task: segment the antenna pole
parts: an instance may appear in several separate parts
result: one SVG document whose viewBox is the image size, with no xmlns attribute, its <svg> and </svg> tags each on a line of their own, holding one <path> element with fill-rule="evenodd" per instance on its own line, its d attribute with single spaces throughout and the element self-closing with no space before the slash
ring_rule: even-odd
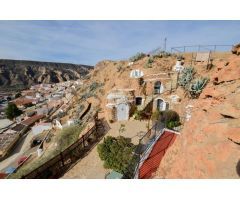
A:
<svg viewBox="0 0 240 200">
<path fill-rule="evenodd" d="M 167 38 L 165 38 L 164 41 L 164 50 L 166 53 L 167 43 Z"/>
</svg>

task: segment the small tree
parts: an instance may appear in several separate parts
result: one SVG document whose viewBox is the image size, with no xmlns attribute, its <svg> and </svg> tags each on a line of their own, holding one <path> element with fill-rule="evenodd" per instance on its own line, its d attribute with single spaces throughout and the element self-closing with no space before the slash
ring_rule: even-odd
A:
<svg viewBox="0 0 240 200">
<path fill-rule="evenodd" d="M 5 111 L 5 113 L 8 119 L 12 120 L 13 119 L 22 114 L 22 111 L 18 109 L 18 107 L 13 103 L 9 103 Z"/>
<path fill-rule="evenodd" d="M 135 145 L 131 143 L 131 139 L 121 136 L 117 137 L 107 136 L 102 143 L 98 145 L 97 150 L 99 154 L 100 159 L 104 161 L 104 167 L 108 169 L 112 169 L 127 176 L 131 176 L 134 170 L 134 169 L 136 162 L 136 158 L 133 153 L 136 147 Z"/>
<path fill-rule="evenodd" d="M 173 128 L 178 126 L 181 125 L 180 121 L 180 117 L 176 111 L 171 110 L 168 110 L 160 112 L 160 120 L 165 123 L 166 127 L 170 129 L 174 129 Z"/>
</svg>

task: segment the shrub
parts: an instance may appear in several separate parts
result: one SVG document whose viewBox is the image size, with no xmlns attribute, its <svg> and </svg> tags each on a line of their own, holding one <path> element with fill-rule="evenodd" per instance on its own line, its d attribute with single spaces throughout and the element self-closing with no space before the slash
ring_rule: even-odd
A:
<svg viewBox="0 0 240 200">
<path fill-rule="evenodd" d="M 183 69 L 178 81 L 178 84 L 184 88 L 184 89 L 188 88 L 189 85 L 193 78 L 195 73 L 196 73 L 195 69 L 192 67 L 186 67 Z"/>
<path fill-rule="evenodd" d="M 141 116 L 142 112 L 137 110 L 137 108 L 134 112 L 133 116 L 135 120 L 140 120 L 143 118 Z"/>
<path fill-rule="evenodd" d="M 5 111 L 5 113 L 8 119 L 12 120 L 13 119 L 22 114 L 22 111 L 18 109 L 18 107 L 13 103 L 9 103 Z"/>
<path fill-rule="evenodd" d="M 180 121 L 180 118 L 177 112 L 172 110 L 164 110 L 166 111 L 161 111 L 160 113 L 160 117 L 161 121 L 166 121 L 164 122 L 173 121 Z"/>
<path fill-rule="evenodd" d="M 163 123 L 164 123 L 167 128 L 172 129 L 177 126 L 181 125 L 180 120 L 180 118 L 177 112 L 172 110 L 167 110 L 159 112 L 159 115 L 158 120 L 159 120 Z"/>
<path fill-rule="evenodd" d="M 159 54 L 160 56 L 166 58 L 172 55 L 171 53 L 165 51 L 161 51 Z"/>
<path fill-rule="evenodd" d="M 155 54 L 157 55 L 153 55 L 154 60 L 156 58 L 162 58 L 164 56 L 161 54 Z"/>
<path fill-rule="evenodd" d="M 143 58 L 144 56 L 145 58 L 145 54 L 143 53 L 137 53 L 136 55 L 131 57 L 129 60 L 132 62 L 138 61 L 139 60 Z"/>
<path fill-rule="evenodd" d="M 148 58 L 148 59 L 144 66 L 146 68 L 151 68 L 152 66 L 152 64 L 154 61 L 153 57 L 152 57 Z"/>
<path fill-rule="evenodd" d="M 132 174 L 133 171 L 136 163 L 136 159 L 133 153 L 136 147 L 135 145 L 131 143 L 131 139 L 120 136 L 118 137 L 107 136 L 102 143 L 97 146 L 97 149 L 100 159 L 104 161 L 104 167 L 108 169 L 111 169 L 123 174 L 128 175 Z"/>
<path fill-rule="evenodd" d="M 174 129 L 172 128 L 177 127 L 181 125 L 182 124 L 178 121 L 169 121 L 166 123 L 166 127 L 169 129 Z"/>
<path fill-rule="evenodd" d="M 191 83 L 188 90 L 191 97 L 194 98 L 198 98 L 201 93 L 203 89 L 207 84 L 209 80 L 210 79 L 205 77 L 203 78 L 196 79 L 192 84 Z"/>
</svg>

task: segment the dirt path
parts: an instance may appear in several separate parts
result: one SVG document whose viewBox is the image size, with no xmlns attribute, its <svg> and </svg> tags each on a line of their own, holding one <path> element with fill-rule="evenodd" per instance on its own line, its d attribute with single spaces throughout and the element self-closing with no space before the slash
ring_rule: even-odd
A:
<svg viewBox="0 0 240 200">
<path fill-rule="evenodd" d="M 97 150 L 97 146 L 95 146 L 89 154 L 81 160 L 70 170 L 61 178 L 68 179 L 75 179 L 73 178 L 80 179 L 104 179 L 107 172 L 112 171 L 110 170 L 104 169 L 103 164 L 103 163 L 100 159 Z M 106 135 L 107 136 L 118 136 L 119 134 L 119 129 L 121 124 L 124 124 L 125 126 L 126 131 L 121 134 L 122 136 L 131 138 L 133 143 L 137 144 L 142 135 L 147 132 L 147 126 L 146 128 L 147 123 L 148 122 L 144 121 L 128 120 L 130 121 L 118 122 L 111 124 L 109 124 L 110 128 L 111 128 Z"/>
</svg>

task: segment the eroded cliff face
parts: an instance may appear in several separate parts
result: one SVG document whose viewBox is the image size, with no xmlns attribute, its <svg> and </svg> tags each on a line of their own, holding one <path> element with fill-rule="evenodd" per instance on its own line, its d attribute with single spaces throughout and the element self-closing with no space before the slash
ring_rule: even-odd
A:
<svg viewBox="0 0 240 200">
<path fill-rule="evenodd" d="M 239 161 L 240 163 L 240 57 L 232 55 L 225 59 L 220 59 L 215 64 L 214 68 L 208 72 L 207 72 L 210 78 L 210 81 L 198 99 L 191 100 L 187 99 L 183 99 L 183 106 L 192 105 L 191 114 L 191 119 L 185 123 L 180 136 L 178 136 L 175 142 L 168 150 L 165 155 L 155 176 L 157 178 L 239 178 L 240 174 Z M 184 115 L 184 108 L 183 111 L 182 115 Z"/>
<path fill-rule="evenodd" d="M 3 90 L 7 88 L 18 89 L 24 88 L 33 85 L 31 84 L 46 83 L 56 83 L 69 80 L 74 80 L 84 76 L 88 74 L 90 69 L 92 69 L 92 66 L 80 65 L 71 64 L 63 63 L 39 62 L 35 61 L 28 61 L 6 60 L 0 60 L 0 90 Z"/>
</svg>

